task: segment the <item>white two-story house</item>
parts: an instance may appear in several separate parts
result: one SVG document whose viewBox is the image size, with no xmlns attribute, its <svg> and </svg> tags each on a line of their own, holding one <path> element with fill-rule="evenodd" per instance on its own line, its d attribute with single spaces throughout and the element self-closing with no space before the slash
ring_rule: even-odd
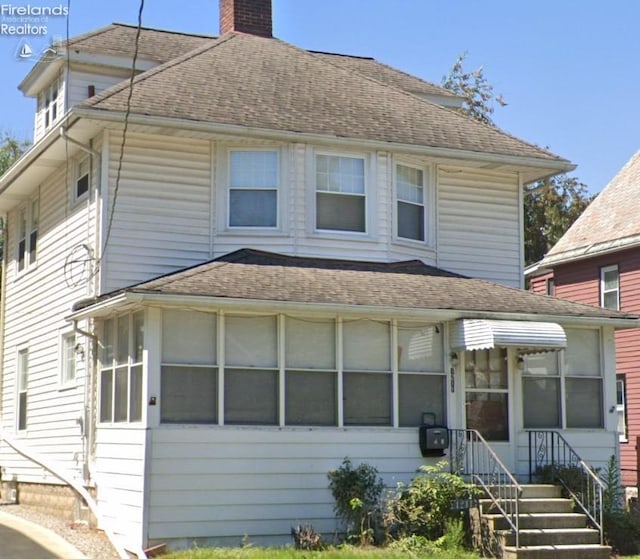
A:
<svg viewBox="0 0 640 559">
<path fill-rule="evenodd" d="M 530 468 L 528 429 L 558 429 L 584 457 L 599 466 L 617 452 L 614 330 L 637 325 L 634 316 L 523 292 L 523 184 L 574 168 L 569 161 L 456 112 L 460 100 L 443 89 L 368 58 L 306 51 L 272 37 L 270 0 L 222 0 L 220 38 L 144 29 L 115 23 L 70 40 L 35 65 L 19 87 L 37 102 L 34 145 L 0 180 L 0 205 L 6 224 L 2 285 L 1 331 L 2 355 L 0 463 L 3 481 L 13 483 L 22 502 L 66 492 L 65 482 L 83 486 L 94 496 L 101 525 L 132 550 L 162 542 L 177 546 L 198 542 L 237 543 L 246 535 L 254 542 L 288 542 L 291 526 L 303 522 L 326 534 L 337 530 L 326 474 L 346 457 L 376 466 L 389 486 L 410 479 L 420 465 L 438 459 L 422 456 L 417 429 L 424 420 L 455 429 L 478 429 L 513 473 L 526 478 Z"/>
</svg>

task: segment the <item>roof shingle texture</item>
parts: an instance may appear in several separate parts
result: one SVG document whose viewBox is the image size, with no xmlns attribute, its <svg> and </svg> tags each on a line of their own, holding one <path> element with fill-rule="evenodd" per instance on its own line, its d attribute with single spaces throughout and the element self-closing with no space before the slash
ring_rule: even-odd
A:
<svg viewBox="0 0 640 559">
<path fill-rule="evenodd" d="M 125 292 L 227 298 L 266 301 L 434 310 L 435 309 L 474 312 L 510 313 L 555 316 L 604 318 L 635 318 L 624 313 L 535 294 L 529 292 L 459 275 L 426 265 L 419 260 L 391 263 L 375 263 L 288 256 L 249 249 L 243 249 L 206 263 L 152 280 L 81 304 L 76 310 Z"/>
<path fill-rule="evenodd" d="M 611 181 L 589 205 L 581 215 L 546 255 L 558 257 L 563 253 L 573 251 L 584 248 L 597 249 L 597 245 L 640 235 L 640 215 L 638 211 L 638 201 L 640 197 L 640 150 L 632 157 Z"/>
<path fill-rule="evenodd" d="M 398 88 L 346 68 L 344 64 L 327 61 L 327 57 L 296 48 L 277 39 L 240 34 L 227 34 L 186 54 L 141 74 L 135 79 L 131 105 L 131 113 L 259 129 L 312 134 L 512 156 L 569 163 L 547 151 L 511 136 L 491 126 L 479 123 L 452 110 L 435 105 Z M 82 103 L 80 107 L 122 112 L 127 108 L 128 80 Z"/>
</svg>

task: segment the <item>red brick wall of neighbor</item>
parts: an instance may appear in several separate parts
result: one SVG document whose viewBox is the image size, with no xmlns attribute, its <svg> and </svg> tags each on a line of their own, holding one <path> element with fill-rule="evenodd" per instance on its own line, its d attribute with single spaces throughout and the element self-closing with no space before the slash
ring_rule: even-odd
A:
<svg viewBox="0 0 640 559">
<path fill-rule="evenodd" d="M 640 249 L 633 249 L 601 257 L 559 266 L 554 271 L 556 296 L 588 304 L 599 305 L 599 289 L 600 267 L 618 264 L 620 276 L 620 294 L 621 310 L 640 315 Z M 640 328 L 617 331 L 616 336 L 616 366 L 618 374 L 625 374 L 626 380 L 628 443 L 621 443 L 621 463 L 624 485 L 637 485 L 639 467 L 636 449 L 636 440 L 640 435 Z"/>
<path fill-rule="evenodd" d="M 222 35 L 228 32 L 235 31 L 266 37 L 272 37 L 272 9 L 271 0 L 220 0 L 220 34 Z"/>
</svg>

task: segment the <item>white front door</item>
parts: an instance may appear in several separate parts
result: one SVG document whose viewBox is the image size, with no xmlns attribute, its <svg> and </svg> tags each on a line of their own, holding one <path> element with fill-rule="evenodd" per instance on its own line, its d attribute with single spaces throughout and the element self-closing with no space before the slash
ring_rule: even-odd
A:
<svg viewBox="0 0 640 559">
<path fill-rule="evenodd" d="M 488 443 L 508 470 L 513 472 L 515 464 L 515 448 L 513 422 L 513 393 L 508 354 L 506 348 L 497 348 L 489 350 L 464 351 L 459 368 L 462 374 L 462 387 L 461 396 L 464 412 L 464 424 L 466 428 L 477 430 Z"/>
</svg>

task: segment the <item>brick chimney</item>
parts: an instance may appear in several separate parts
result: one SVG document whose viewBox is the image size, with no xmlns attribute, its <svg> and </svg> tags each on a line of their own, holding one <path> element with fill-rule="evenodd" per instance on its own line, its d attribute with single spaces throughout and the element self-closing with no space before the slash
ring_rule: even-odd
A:
<svg viewBox="0 0 640 559">
<path fill-rule="evenodd" d="M 272 11 L 271 0 L 220 0 L 220 36 L 229 32 L 239 32 L 256 35 L 264 37 L 272 37 Z"/>
</svg>

